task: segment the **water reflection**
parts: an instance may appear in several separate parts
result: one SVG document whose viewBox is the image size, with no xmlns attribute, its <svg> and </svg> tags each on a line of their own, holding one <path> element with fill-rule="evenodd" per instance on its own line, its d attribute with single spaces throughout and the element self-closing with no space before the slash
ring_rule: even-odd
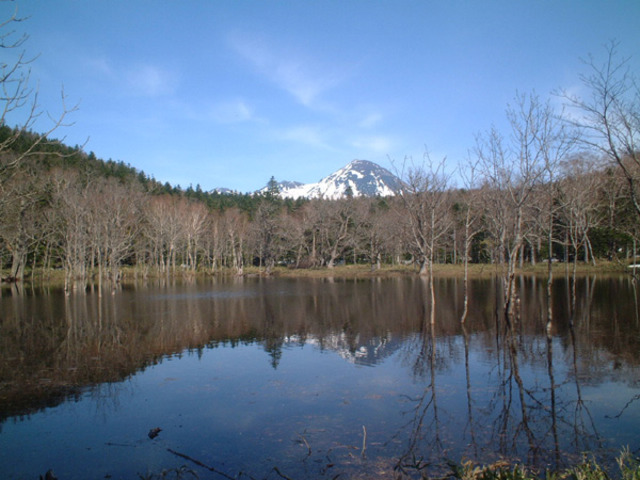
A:
<svg viewBox="0 0 640 480">
<path fill-rule="evenodd" d="M 127 286 L 114 295 L 98 295 L 95 291 L 71 293 L 54 290 L 3 290 L 0 309 L 0 418 L 6 427 L 8 419 L 40 422 L 37 412 L 69 400 L 85 403 L 87 390 L 117 406 L 123 379 L 144 379 L 151 365 L 165 368 L 170 358 L 182 376 L 191 357 L 205 364 L 207 352 L 250 352 L 245 348 L 258 346 L 264 355 L 249 362 L 233 361 L 225 368 L 229 392 L 222 395 L 215 381 L 210 392 L 201 390 L 207 380 L 196 376 L 188 386 L 194 406 L 212 402 L 236 418 L 249 415 L 237 392 L 256 389 L 254 428 L 262 432 L 262 438 L 228 440 L 240 451 L 268 451 L 271 463 L 321 477 L 342 471 L 383 472 L 415 477 L 448 459 L 471 458 L 486 462 L 505 457 L 541 467 L 563 466 L 588 450 L 609 459 L 625 444 L 637 450 L 640 427 L 640 334 L 636 286 L 626 277 L 583 277 L 574 283 L 559 277 L 554 283 L 551 329 L 547 328 L 546 283 L 527 276 L 517 279 L 520 296 L 516 321 L 508 328 L 499 315 L 501 281 L 489 279 L 472 281 L 465 324 L 459 323 L 464 308 L 462 279 L 436 279 L 434 304 L 427 280 L 418 278 L 343 280 L 216 278 L 204 281 L 144 283 Z M 343 365 L 307 378 L 317 364 L 326 362 L 326 354 L 334 355 Z M 282 364 L 287 357 L 296 358 L 309 369 L 291 378 Z M 287 453 L 292 436 L 308 452 L 308 458 Z M 245 468 L 246 454 L 225 463 L 231 473 Z M 272 402 L 285 403 L 286 418 L 275 416 Z M 126 394 L 135 400 L 149 393 L 135 389 Z M 192 442 L 211 441 L 204 433 L 194 434 Z M 268 376 L 263 365 L 277 376 L 259 388 Z M 157 403 L 159 410 L 172 401 L 168 396 Z M 282 389 L 283 397 L 273 398 L 272 388 Z M 0 432 L 0 443 L 6 442 L 6 432 Z M 269 448 L 259 440 L 269 437 Z M 166 452 L 159 465 L 169 462 Z"/>
</svg>

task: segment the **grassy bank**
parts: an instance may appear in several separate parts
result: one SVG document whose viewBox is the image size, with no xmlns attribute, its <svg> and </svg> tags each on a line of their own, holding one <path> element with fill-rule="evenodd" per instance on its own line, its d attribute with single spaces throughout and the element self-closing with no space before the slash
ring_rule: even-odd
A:
<svg viewBox="0 0 640 480">
<path fill-rule="evenodd" d="M 327 277 L 348 278 L 391 277 L 397 276 L 417 275 L 418 271 L 415 266 L 397 265 L 385 265 L 378 269 L 372 270 L 369 265 L 340 265 L 330 269 L 325 267 L 302 269 L 297 269 L 282 267 L 276 267 L 272 273 L 277 276 L 296 277 L 323 278 Z M 625 273 L 625 267 L 619 263 L 601 261 L 596 266 L 592 264 L 578 263 L 576 270 L 578 274 L 611 273 Z M 470 278 L 485 278 L 501 274 L 503 269 L 500 265 L 488 264 L 470 264 L 468 271 Z M 434 275 L 440 277 L 462 277 L 464 273 L 464 266 L 460 264 L 434 264 Z M 528 264 L 516 270 L 517 274 L 547 276 L 547 265 L 540 263 L 534 266 Z M 573 266 L 562 263 L 556 263 L 552 265 L 553 276 L 563 276 L 573 271 Z M 248 274 L 257 275 L 264 271 L 253 267 L 244 270 Z"/>
<path fill-rule="evenodd" d="M 384 265 L 377 270 L 366 264 L 337 265 L 333 268 L 322 267 L 310 268 L 294 268 L 282 266 L 275 267 L 270 274 L 272 276 L 297 278 L 383 278 L 418 275 L 418 269 L 412 265 Z M 123 266 L 121 270 L 124 283 L 142 279 L 173 278 L 183 278 L 204 277 L 213 275 L 236 276 L 235 270 L 225 268 L 219 269 L 214 272 L 201 270 L 195 272 L 179 270 L 169 275 L 165 272 Z M 630 272 L 625 265 L 618 262 L 600 261 L 595 265 L 578 262 L 576 270 L 578 274 L 617 274 Z M 25 276 L 25 283 L 45 284 L 49 286 L 64 286 L 64 272 L 59 269 L 45 270 L 37 269 L 33 275 L 29 271 Z M 501 274 L 503 267 L 495 264 L 470 264 L 468 271 L 470 278 L 486 278 Z M 434 264 L 434 275 L 438 277 L 461 277 L 465 274 L 463 264 Z M 526 265 L 516 270 L 516 274 L 543 276 L 547 275 L 547 264 L 539 263 L 535 265 Z M 552 267 L 554 276 L 560 277 L 573 273 L 573 264 L 555 263 Z M 264 268 L 249 266 L 244 269 L 243 276 L 267 276 Z M 8 271 L 0 271 L 0 278 L 8 277 Z M 95 275 L 87 283 L 97 283 Z"/>
</svg>

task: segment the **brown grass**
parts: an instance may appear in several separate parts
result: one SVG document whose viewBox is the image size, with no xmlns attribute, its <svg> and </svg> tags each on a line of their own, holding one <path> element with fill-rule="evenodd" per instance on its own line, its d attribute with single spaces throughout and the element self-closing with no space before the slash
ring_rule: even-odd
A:
<svg viewBox="0 0 640 480">
<path fill-rule="evenodd" d="M 281 267 L 274 269 L 273 274 L 284 277 L 297 277 L 320 278 L 330 277 L 347 278 L 363 278 L 408 276 L 419 275 L 416 266 L 394 265 L 386 265 L 378 270 L 372 270 L 369 265 L 341 265 L 330 269 L 324 267 L 305 269 L 296 269 Z M 609 273 L 621 273 L 625 271 L 625 267 L 615 262 L 600 261 L 597 265 L 578 263 L 576 270 L 578 274 Z M 470 264 L 468 269 L 470 278 L 486 278 L 501 274 L 503 270 L 500 265 L 490 264 Z M 438 277 L 462 277 L 464 273 L 464 268 L 462 264 L 434 264 L 434 275 Z M 547 264 L 540 263 L 534 266 L 528 265 L 516 270 L 517 274 L 546 276 L 547 272 Z M 557 263 L 552 266 L 553 276 L 564 276 L 567 270 L 564 263 Z M 569 265 L 568 273 L 572 273 L 572 265 Z M 252 272 L 257 274 L 258 270 Z"/>
<path fill-rule="evenodd" d="M 271 276 L 293 278 L 382 278 L 418 275 L 418 269 L 412 265 L 384 265 L 379 269 L 372 270 L 370 265 L 366 264 L 350 265 L 337 265 L 330 269 L 326 267 L 306 268 L 299 269 L 280 266 L 273 269 Z M 617 274 L 630 272 L 624 263 L 599 260 L 596 265 L 579 262 L 576 270 L 579 275 L 592 274 Z M 504 268 L 495 264 L 469 264 L 469 278 L 487 278 L 501 274 Z M 34 285 L 62 286 L 64 282 L 64 273 L 60 270 L 55 270 L 44 272 L 37 270 L 34 280 Z M 438 277 L 462 277 L 464 273 L 464 268 L 462 264 L 434 264 L 434 275 Z M 516 270 L 516 274 L 543 276 L 547 275 L 547 264 L 539 263 L 534 266 L 527 264 L 521 269 Z M 171 277 L 178 278 L 185 276 L 236 275 L 232 269 L 220 269 L 215 272 L 198 271 L 197 273 L 177 271 Z M 129 282 L 144 278 L 142 271 L 132 267 L 126 267 L 122 269 L 124 282 Z M 573 265 L 569 263 L 568 267 L 563 263 L 556 263 L 552 266 L 554 276 L 561 277 L 573 271 Z M 244 276 L 266 276 L 265 268 L 245 267 Z M 151 279 L 161 277 L 166 277 L 166 273 L 149 271 L 146 277 Z M 25 283 L 31 283 L 31 277 L 28 273 L 25 277 Z"/>
</svg>

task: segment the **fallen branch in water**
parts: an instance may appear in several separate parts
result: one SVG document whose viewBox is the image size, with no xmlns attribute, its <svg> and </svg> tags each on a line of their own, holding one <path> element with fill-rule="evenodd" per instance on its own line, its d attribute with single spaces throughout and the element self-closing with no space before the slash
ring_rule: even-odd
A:
<svg viewBox="0 0 640 480">
<path fill-rule="evenodd" d="M 304 443 L 308 450 L 307 457 L 305 457 L 305 459 L 312 455 L 312 450 L 309 444 L 306 439 L 302 434 L 298 434 Z"/>
<path fill-rule="evenodd" d="M 277 469 L 279 468 L 274 466 L 273 469 L 274 472 L 280 476 L 280 477 L 285 479 L 286 480 L 292 480 L 291 478 L 279 471 L 281 470 Z"/>
<path fill-rule="evenodd" d="M 108 446 L 127 447 L 136 447 L 136 445 L 132 444 L 120 443 L 110 442 L 106 442 L 105 445 Z"/>
<path fill-rule="evenodd" d="M 208 465 L 207 465 L 200 461 L 185 454 L 176 451 L 171 449 L 172 448 L 167 448 L 167 451 L 177 456 L 192 462 L 197 465 L 219 475 L 231 480 L 236 480 L 238 477 L 233 477 Z"/>
</svg>

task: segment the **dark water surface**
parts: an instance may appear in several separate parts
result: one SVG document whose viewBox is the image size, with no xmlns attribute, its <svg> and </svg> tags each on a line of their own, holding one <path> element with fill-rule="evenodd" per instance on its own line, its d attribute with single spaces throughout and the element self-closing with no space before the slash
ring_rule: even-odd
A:
<svg viewBox="0 0 640 480">
<path fill-rule="evenodd" d="M 491 279 L 472 281 L 468 320 L 461 326 L 463 291 L 461 279 L 436 279 L 436 322 L 431 324 L 428 283 L 419 277 L 363 280 L 224 278 L 190 282 L 136 284 L 102 296 L 94 292 L 65 294 L 57 290 L 2 290 L 0 300 L 0 479 L 36 479 L 51 468 L 60 480 L 162 478 L 176 478 L 175 470 L 182 468 L 181 478 L 193 478 L 186 468 L 203 478 L 364 478 L 419 477 L 421 472 L 441 472 L 447 460 L 471 459 L 484 463 L 505 458 L 541 468 L 567 466 L 587 452 L 608 463 L 626 446 L 640 454 L 640 326 L 636 288 L 627 277 L 579 277 L 574 309 L 569 280 L 555 280 L 552 327 L 547 335 L 545 281 L 520 278 L 520 318 L 509 330 L 495 313 L 498 283 Z M 154 428 L 162 429 L 154 439 L 147 434 Z"/>
</svg>

